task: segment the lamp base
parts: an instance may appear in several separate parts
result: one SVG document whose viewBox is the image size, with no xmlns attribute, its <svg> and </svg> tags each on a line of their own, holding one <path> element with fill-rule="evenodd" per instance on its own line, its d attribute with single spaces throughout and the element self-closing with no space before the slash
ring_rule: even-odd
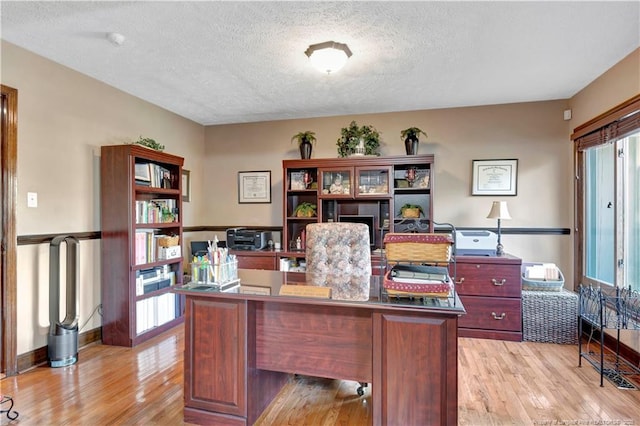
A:
<svg viewBox="0 0 640 426">
<path fill-rule="evenodd" d="M 498 256 L 502 256 L 504 253 L 503 246 L 502 244 L 498 244 L 496 247 L 496 255 Z"/>
</svg>

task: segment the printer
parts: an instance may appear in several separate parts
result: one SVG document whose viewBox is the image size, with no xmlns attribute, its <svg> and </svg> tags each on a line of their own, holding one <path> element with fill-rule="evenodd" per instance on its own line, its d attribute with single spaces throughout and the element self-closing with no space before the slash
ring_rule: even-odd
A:
<svg viewBox="0 0 640 426">
<path fill-rule="evenodd" d="M 260 250 L 266 248 L 269 240 L 271 240 L 272 236 L 270 231 L 254 230 L 243 228 L 229 228 L 226 232 L 227 247 L 234 250 Z"/>
<path fill-rule="evenodd" d="M 460 231 L 456 230 L 456 255 L 461 256 L 467 255 L 484 256 L 496 256 L 497 238 L 497 234 L 487 230 L 476 230 Z"/>
</svg>

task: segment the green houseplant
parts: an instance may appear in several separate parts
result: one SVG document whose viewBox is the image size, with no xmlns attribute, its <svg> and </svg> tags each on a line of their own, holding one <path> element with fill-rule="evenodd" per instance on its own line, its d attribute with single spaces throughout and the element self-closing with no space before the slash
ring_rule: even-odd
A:
<svg viewBox="0 0 640 426">
<path fill-rule="evenodd" d="M 407 203 L 401 207 L 400 211 L 403 218 L 419 218 L 421 214 L 425 214 L 421 206 L 419 205 Z"/>
<path fill-rule="evenodd" d="M 165 146 L 158 143 L 153 139 L 149 138 L 143 138 L 141 135 L 138 140 L 134 143 L 159 151 L 163 151 L 165 147 Z"/>
<path fill-rule="evenodd" d="M 369 125 L 358 126 L 356 122 L 352 121 L 349 126 L 341 129 L 341 135 L 336 144 L 339 157 L 347 157 L 354 154 L 363 155 L 374 155 L 379 156 L 380 138 L 380 134 L 373 126 Z M 357 152 L 359 148 L 362 152 Z"/>
<path fill-rule="evenodd" d="M 415 127 L 411 127 L 400 131 L 402 141 L 403 139 L 405 143 L 406 155 L 416 155 L 418 152 L 419 137 L 421 133 L 426 139 L 427 134 L 419 128 Z"/>
<path fill-rule="evenodd" d="M 317 205 L 312 203 L 306 202 L 302 202 L 296 206 L 295 211 L 294 209 L 293 215 L 297 217 L 314 217 L 316 214 Z"/>
<path fill-rule="evenodd" d="M 292 137 L 291 141 L 297 141 L 300 151 L 301 159 L 309 159 L 311 156 L 313 145 L 316 141 L 315 132 L 309 131 L 306 131 L 298 133 Z"/>
</svg>

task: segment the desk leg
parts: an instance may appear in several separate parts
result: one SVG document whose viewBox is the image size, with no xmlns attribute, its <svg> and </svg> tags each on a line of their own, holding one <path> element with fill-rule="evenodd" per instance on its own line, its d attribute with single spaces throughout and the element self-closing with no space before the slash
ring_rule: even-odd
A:
<svg viewBox="0 0 640 426">
<path fill-rule="evenodd" d="M 457 317 L 430 317 L 375 313 L 374 318 L 373 352 L 374 371 L 372 387 L 374 425 L 457 425 Z"/>
<path fill-rule="evenodd" d="M 281 388 L 289 377 L 285 374 L 255 369 L 255 302 L 243 300 L 225 300 L 192 296 L 186 298 L 185 331 L 185 402 L 184 417 L 186 422 L 200 424 L 240 425 L 253 424 L 260 414 Z"/>
</svg>

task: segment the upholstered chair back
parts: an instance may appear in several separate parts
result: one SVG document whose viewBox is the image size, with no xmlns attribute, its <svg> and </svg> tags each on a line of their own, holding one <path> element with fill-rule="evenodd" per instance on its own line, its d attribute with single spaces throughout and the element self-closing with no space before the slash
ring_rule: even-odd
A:
<svg viewBox="0 0 640 426">
<path fill-rule="evenodd" d="M 360 223 L 332 222 L 328 223 L 314 223 L 306 225 L 306 259 L 308 272 L 328 274 L 339 272 L 344 274 L 361 275 L 371 274 L 371 259 L 369 230 L 367 225 Z"/>
</svg>

